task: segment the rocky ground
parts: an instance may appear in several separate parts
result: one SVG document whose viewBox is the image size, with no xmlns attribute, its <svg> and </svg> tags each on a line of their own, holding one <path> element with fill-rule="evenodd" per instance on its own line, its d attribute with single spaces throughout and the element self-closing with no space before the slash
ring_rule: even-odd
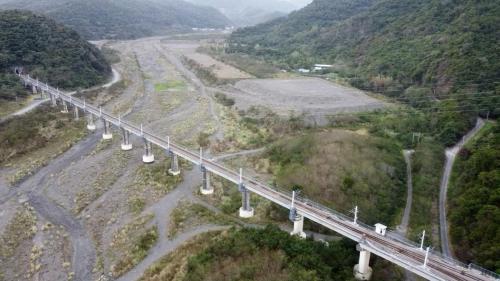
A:
<svg viewBox="0 0 500 281">
<path fill-rule="evenodd" d="M 99 122 L 98 131 L 89 135 L 30 176 L 13 186 L 6 178 L 15 171 L 10 168 L 1 168 L 0 173 L 0 241 L 5 246 L 0 246 L 0 280 L 137 280 L 148 267 L 161 257 L 176 249 L 180 244 L 199 234 L 228 227 L 211 223 L 196 223 L 194 227 L 184 226 L 174 237 L 169 237 L 172 213 L 180 201 L 197 203 L 217 213 L 216 208 L 194 195 L 201 184 L 201 176 L 198 168 L 184 164 L 182 175 L 178 177 L 168 176 L 166 171 L 169 167 L 165 152 L 155 149 L 156 163 L 145 166 L 141 161 L 143 142 L 139 139 L 132 139 L 135 149 L 127 153 L 120 150 L 120 133 L 115 130 L 113 141 L 101 141 Z M 104 104 L 103 108 L 161 135 L 172 136 L 173 140 L 194 149 L 198 149 L 198 138 L 201 132 L 219 140 L 224 139 L 227 128 L 220 120 L 225 110 L 213 100 L 214 89 L 207 89 L 191 70 L 182 65 L 179 49 L 179 42 L 163 41 L 158 37 L 131 41 L 98 43 L 119 52 L 121 61 L 113 66 L 121 75 L 124 87 L 119 96 Z M 107 90 L 103 89 L 94 100 L 94 104 L 106 100 Z M 228 155 L 229 158 L 263 151 L 259 149 Z M 217 63 L 224 75 L 234 70 L 229 66 Z M 246 84 L 237 84 L 236 88 L 242 90 Z M 283 84 L 268 84 L 272 88 Z M 361 97 L 362 102 L 367 102 L 367 97 Z"/>
</svg>

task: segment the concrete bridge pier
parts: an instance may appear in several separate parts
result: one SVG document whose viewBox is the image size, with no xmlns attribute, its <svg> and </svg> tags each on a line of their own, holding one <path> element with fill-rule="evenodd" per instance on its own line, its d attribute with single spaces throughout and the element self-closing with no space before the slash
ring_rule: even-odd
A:
<svg viewBox="0 0 500 281">
<path fill-rule="evenodd" d="M 363 249 L 361 245 L 357 244 L 357 249 L 360 253 L 359 260 L 358 264 L 354 266 L 354 270 L 353 271 L 354 275 L 357 280 L 370 280 L 372 275 L 372 269 L 369 265 L 370 257 L 370 252 Z"/>
<path fill-rule="evenodd" d="M 174 176 L 176 176 L 180 174 L 180 165 L 179 167 L 178 157 L 175 153 L 171 152 L 170 153 L 171 163 L 171 167 L 168 171 L 168 173 Z"/>
<path fill-rule="evenodd" d="M 142 158 L 144 163 L 149 164 L 154 162 L 155 160 L 154 154 L 153 154 L 152 150 L 152 146 L 151 142 L 145 139 L 144 138 L 144 143 L 145 153 Z"/>
<path fill-rule="evenodd" d="M 132 150 L 133 147 L 131 143 L 130 142 L 130 132 L 123 128 L 122 129 L 122 139 L 121 150 L 124 151 L 128 151 Z"/>
<path fill-rule="evenodd" d="M 62 100 L 62 106 L 63 108 L 61 112 L 67 114 L 65 113 L 69 113 L 68 109 L 68 105 L 66 101 Z"/>
<path fill-rule="evenodd" d="M 96 130 L 96 126 L 94 122 L 94 117 L 92 113 L 87 113 L 87 129 L 90 131 L 94 131 Z"/>
<path fill-rule="evenodd" d="M 51 102 L 51 106 L 54 107 L 58 106 L 57 105 L 57 101 L 55 95 L 51 93 L 49 93 Z"/>
<path fill-rule="evenodd" d="M 37 88 L 35 85 L 32 85 L 32 93 L 35 95 L 38 93 Z"/>
<path fill-rule="evenodd" d="M 79 108 L 77 106 L 73 106 L 75 107 L 73 108 L 75 120 L 77 120 L 78 122 L 79 118 Z"/>
<path fill-rule="evenodd" d="M 293 222 L 294 223 L 293 230 L 291 233 L 291 235 L 295 235 L 305 239 L 307 236 L 305 232 L 303 230 L 304 221 L 304 217 L 302 215 L 298 215 L 297 213 Z"/>
<path fill-rule="evenodd" d="M 203 164 L 201 167 L 201 168 L 203 180 L 203 183 L 200 189 L 201 194 L 205 195 L 209 195 L 214 193 L 214 188 L 211 186 L 210 181 L 210 173 Z"/>
<path fill-rule="evenodd" d="M 112 135 L 110 128 L 110 124 L 107 120 L 103 119 L 104 131 L 102 136 L 103 140 L 111 140 L 113 136 Z"/>
<path fill-rule="evenodd" d="M 249 218 L 254 216 L 254 210 L 250 205 L 250 192 L 244 185 L 240 183 L 240 185 L 239 189 L 242 194 L 242 206 L 239 210 L 239 216 L 242 218 Z"/>
</svg>

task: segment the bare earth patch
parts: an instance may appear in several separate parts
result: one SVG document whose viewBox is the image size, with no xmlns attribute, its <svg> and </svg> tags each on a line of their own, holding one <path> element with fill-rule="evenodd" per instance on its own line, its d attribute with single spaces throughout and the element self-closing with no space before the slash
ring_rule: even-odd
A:
<svg viewBox="0 0 500 281">
<path fill-rule="evenodd" d="M 229 90 L 224 92 L 228 96 L 235 99 L 236 105 L 239 109 L 247 109 L 252 106 L 263 106 L 271 108 L 279 114 L 287 116 L 291 113 L 302 114 L 318 123 L 325 123 L 328 116 L 340 113 L 348 113 L 380 109 L 385 105 L 382 102 L 370 97 L 361 91 L 356 89 L 334 84 L 321 79 L 311 78 L 302 78 L 298 79 L 259 79 L 243 80 L 236 83 L 234 87 L 230 87 Z"/>
<path fill-rule="evenodd" d="M 219 61 L 206 54 L 201 53 L 197 52 L 197 49 L 200 45 L 200 43 L 192 41 L 166 41 L 168 47 L 176 52 L 181 54 L 185 56 L 190 59 L 195 61 L 202 66 L 209 69 L 220 79 L 246 79 L 253 77 L 249 74 L 244 72 L 232 66 Z"/>
</svg>

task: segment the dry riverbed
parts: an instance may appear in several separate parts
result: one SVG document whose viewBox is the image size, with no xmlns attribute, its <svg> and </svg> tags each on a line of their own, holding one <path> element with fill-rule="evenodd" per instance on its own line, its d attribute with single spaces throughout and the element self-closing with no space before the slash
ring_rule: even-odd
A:
<svg viewBox="0 0 500 281">
<path fill-rule="evenodd" d="M 235 222 L 226 215 L 213 213 L 216 209 L 211 204 L 224 208 L 224 202 L 237 198 L 218 180 L 214 180 L 217 193 L 212 200 L 202 201 L 195 194 L 201 183 L 199 168 L 183 164 L 183 173 L 179 178 L 166 174 L 170 165 L 164 151 L 155 148 L 156 164 L 145 165 L 141 162 L 143 141 L 132 137 L 134 151 L 126 152 L 120 151 L 120 132 L 115 131 L 113 141 L 101 141 L 100 121 L 97 132 L 87 135 L 65 152 L 32 170 L 33 174 L 17 185 L 8 185 L 8 175 L 13 174 L 13 168 L 0 170 L 0 238 L 8 248 L 1 247 L 0 262 L 7 265 L 0 268 L 0 280 L 136 280 L 155 262 L 198 234 L 221 229 Z M 148 38 L 132 41 L 100 42 L 104 47 L 117 50 L 121 61 L 113 66 L 123 79 L 119 88 L 93 92 L 91 102 L 99 103 L 105 101 L 104 109 L 153 131 L 160 136 L 172 136 L 173 140 L 195 149 L 199 148 L 200 135 L 217 136 L 220 146 L 216 152 L 222 154 L 252 147 L 252 140 L 260 138 L 259 132 L 240 126 L 241 116 L 237 116 L 237 110 L 263 104 L 281 115 L 302 111 L 325 116 L 335 112 L 378 108 L 381 104 L 360 92 L 315 79 L 279 80 L 245 80 L 218 88 L 206 88 L 191 70 L 182 65 L 182 55 L 186 56 L 211 69 L 223 79 L 246 79 L 252 76 L 196 51 L 198 43 L 191 41 L 163 41 L 159 38 Z M 236 107 L 227 108 L 215 102 L 215 93 L 220 91 L 235 99 Z M 255 198 L 258 216 L 263 216 L 269 206 Z M 225 146 L 226 135 L 236 139 L 240 131 L 249 135 Z M 257 217 L 254 221 L 261 222 L 266 218 Z"/>
</svg>

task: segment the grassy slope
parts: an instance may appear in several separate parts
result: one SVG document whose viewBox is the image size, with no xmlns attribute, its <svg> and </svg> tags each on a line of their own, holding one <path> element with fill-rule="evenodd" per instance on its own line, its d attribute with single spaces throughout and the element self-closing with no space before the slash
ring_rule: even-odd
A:
<svg viewBox="0 0 500 281">
<path fill-rule="evenodd" d="M 395 142 L 363 134 L 342 130 L 333 130 L 325 132 L 319 132 L 308 135 L 283 139 L 271 147 L 268 154 L 272 164 L 271 169 L 275 175 L 277 185 L 286 188 L 291 188 L 297 185 L 302 187 L 304 195 L 319 202 L 343 211 L 351 210 L 357 204 L 362 212 L 361 217 L 368 223 L 382 222 L 391 225 L 395 223 L 395 216 L 400 210 L 404 203 L 405 185 L 405 166 L 399 145 Z"/>
<path fill-rule="evenodd" d="M 82 119 L 75 121 L 71 114 L 61 114 L 57 108 L 52 109 L 47 106 L 43 106 L 23 116 L 12 119 L 0 124 L 0 167 L 12 167 L 17 170 L 16 174 L 10 176 L 10 181 L 13 183 L 30 173 L 67 149 L 74 143 L 86 135 L 85 123 Z"/>
<path fill-rule="evenodd" d="M 438 220 L 438 204 L 437 199 L 439 196 L 439 190 L 442 174 L 444 162 L 444 147 L 438 143 L 428 139 L 424 139 L 421 143 L 416 146 L 412 159 L 413 189 L 413 197 L 411 213 L 409 225 L 408 236 L 412 241 L 418 241 L 423 230 L 425 230 L 430 238 L 428 243 L 438 247 L 439 239 L 437 232 Z"/>
<path fill-rule="evenodd" d="M 460 152 L 454 167 L 449 193 L 449 209 L 450 233 L 455 254 L 461 259 L 474 262 L 500 273 L 500 262 L 498 258 L 500 253 L 500 126 L 496 124 L 489 124 L 479 135 Z"/>
</svg>

